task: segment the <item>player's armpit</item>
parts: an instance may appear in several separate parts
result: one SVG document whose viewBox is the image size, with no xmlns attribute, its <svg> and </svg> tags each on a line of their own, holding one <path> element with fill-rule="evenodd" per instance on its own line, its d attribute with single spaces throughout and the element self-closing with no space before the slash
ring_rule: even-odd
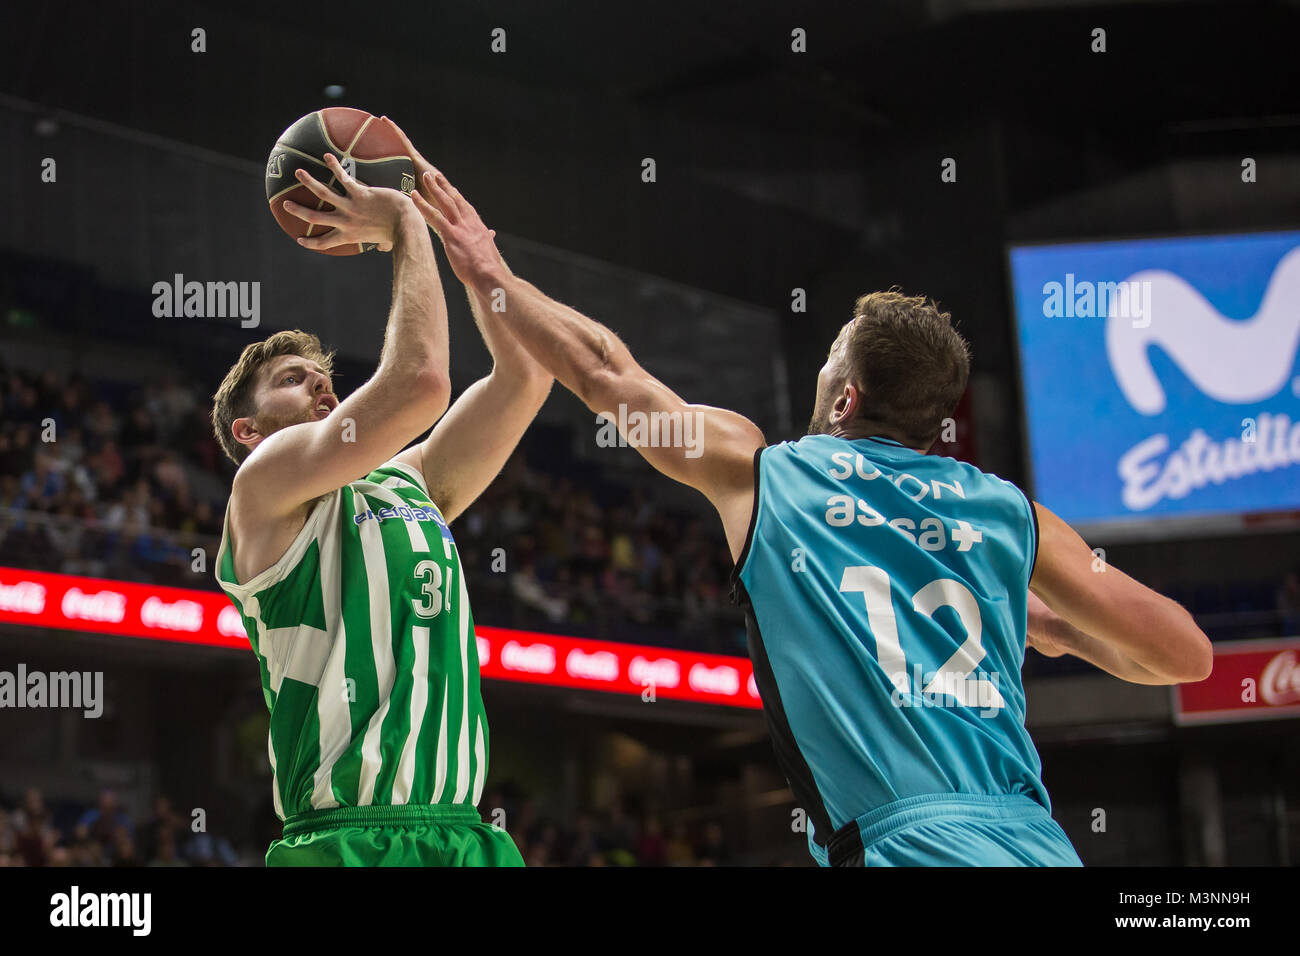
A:
<svg viewBox="0 0 1300 956">
<path fill-rule="evenodd" d="M 1038 556 L 1030 586 L 1046 605 L 1083 635 L 1128 658 L 1162 682 L 1194 682 L 1207 678 L 1213 666 L 1213 651 L 1209 640 L 1182 606 L 1139 583 L 1114 566 L 1099 562 L 1082 538 L 1052 512 L 1035 502 L 1039 527 Z"/>
<path fill-rule="evenodd" d="M 397 460 L 419 471 L 424 478 L 431 498 L 447 522 L 452 522 L 476 500 L 498 475 L 547 397 L 553 380 L 543 374 L 519 381 L 494 372 L 474 383 L 452 405 L 427 438 L 396 456 Z"/>
</svg>

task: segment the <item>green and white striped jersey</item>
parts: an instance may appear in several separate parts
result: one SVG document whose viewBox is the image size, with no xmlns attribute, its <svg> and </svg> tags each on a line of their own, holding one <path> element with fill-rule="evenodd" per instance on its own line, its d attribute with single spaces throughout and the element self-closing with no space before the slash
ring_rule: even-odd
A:
<svg viewBox="0 0 1300 956">
<path fill-rule="evenodd" d="M 465 580 L 451 533 L 417 472 L 394 461 L 325 496 L 313 507 L 302 530 L 279 561 L 244 584 L 237 583 L 229 541 L 228 508 L 217 563 L 216 579 L 241 614 L 260 668 L 263 689 L 270 715 L 269 747 L 275 812 L 283 820 L 311 810 L 378 805 L 478 804 L 487 772 L 488 726 L 481 698 L 477 648 Z"/>
</svg>

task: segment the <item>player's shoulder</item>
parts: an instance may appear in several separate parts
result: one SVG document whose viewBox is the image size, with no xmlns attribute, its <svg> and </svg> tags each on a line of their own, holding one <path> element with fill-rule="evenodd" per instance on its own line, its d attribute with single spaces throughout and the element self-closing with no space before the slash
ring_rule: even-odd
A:
<svg viewBox="0 0 1300 956">
<path fill-rule="evenodd" d="M 429 494 L 427 484 L 421 469 L 410 462 L 394 457 L 380 465 L 363 477 L 361 481 L 387 487 L 402 486 L 412 487 L 426 496 Z"/>
<path fill-rule="evenodd" d="M 1012 499 L 1020 506 L 1031 508 L 1029 495 L 1020 485 L 993 472 L 983 470 L 972 463 L 950 458 L 943 459 L 952 462 L 952 474 L 961 476 L 969 485 L 980 481 L 986 489 L 991 489 L 1005 499 Z"/>
</svg>

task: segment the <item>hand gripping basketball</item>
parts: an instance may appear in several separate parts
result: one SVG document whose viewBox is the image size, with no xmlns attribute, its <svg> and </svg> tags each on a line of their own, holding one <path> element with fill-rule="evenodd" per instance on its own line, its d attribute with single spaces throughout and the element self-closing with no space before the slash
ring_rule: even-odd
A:
<svg viewBox="0 0 1300 956">
<path fill-rule="evenodd" d="M 303 168 L 295 171 L 298 180 L 325 204 L 332 206 L 332 210 L 314 209 L 289 201 L 284 202 L 284 209 L 293 215 L 315 225 L 331 227 L 331 231 L 319 236 L 297 238 L 297 242 L 306 248 L 318 251 L 349 244 L 376 243 L 380 251 L 391 251 L 399 222 L 406 210 L 412 208 L 410 198 L 398 190 L 364 185 L 349 175 L 332 153 L 325 153 L 324 160 L 343 191 L 342 195 L 314 178 Z"/>
</svg>

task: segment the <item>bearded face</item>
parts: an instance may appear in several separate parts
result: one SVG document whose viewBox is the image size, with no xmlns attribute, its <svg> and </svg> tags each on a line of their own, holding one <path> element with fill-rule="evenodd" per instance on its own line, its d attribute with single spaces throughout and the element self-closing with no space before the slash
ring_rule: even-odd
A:
<svg viewBox="0 0 1300 956">
<path fill-rule="evenodd" d="M 830 410 L 834 403 L 834 388 L 823 388 L 820 375 L 819 377 L 818 392 L 815 401 L 814 409 L 808 427 L 807 434 L 826 434 L 829 430 L 829 418 Z"/>
<path fill-rule="evenodd" d="M 267 436 L 286 427 L 297 424 L 318 419 L 320 415 L 310 406 L 295 410 L 281 410 L 275 411 L 261 410 L 255 417 L 258 429 L 262 434 Z"/>
<path fill-rule="evenodd" d="M 264 381 L 257 394 L 257 412 L 251 419 L 258 432 L 264 437 L 289 426 L 324 419 L 338 406 L 339 401 L 332 391 L 332 384 L 327 374 L 315 363 L 294 355 L 277 356 L 266 370 Z"/>
</svg>

